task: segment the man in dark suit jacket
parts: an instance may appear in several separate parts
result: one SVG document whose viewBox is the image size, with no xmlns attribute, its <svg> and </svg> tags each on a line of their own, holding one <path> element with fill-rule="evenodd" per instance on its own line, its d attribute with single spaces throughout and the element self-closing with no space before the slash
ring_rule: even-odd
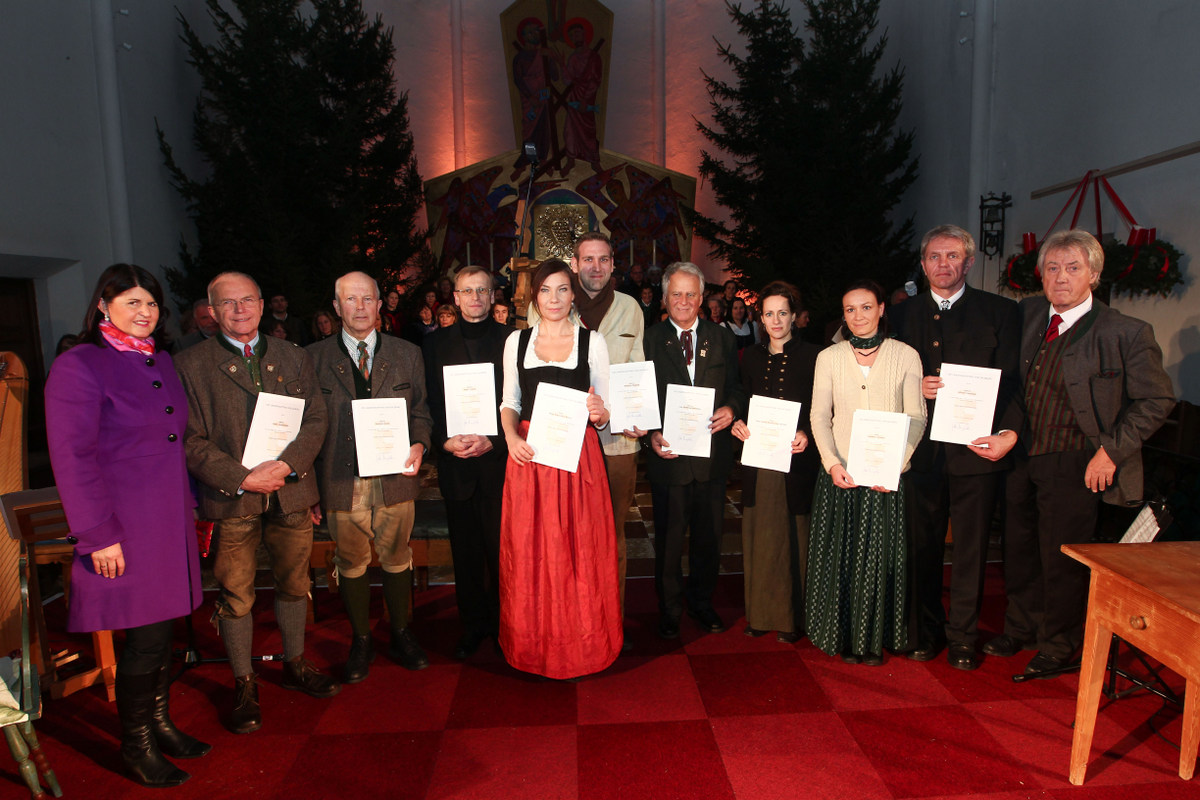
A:
<svg viewBox="0 0 1200 800">
<path fill-rule="evenodd" d="M 327 516 L 329 531 L 336 544 L 334 559 L 338 572 L 339 592 L 351 624 L 352 639 L 343 679 L 349 684 L 365 680 L 374 654 L 369 621 L 370 582 L 367 574 L 373 544 L 381 565 L 383 593 L 391 624 L 389 655 L 407 669 L 418 670 L 428 666 L 428 660 L 408 626 L 413 557 L 409 541 L 414 522 L 415 501 L 420 489 L 418 473 L 429 444 L 432 425 L 426 400 L 424 366 L 417 346 L 375 330 L 382 304 L 377 282 L 363 272 L 350 272 L 336 280 L 334 306 L 342 322 L 342 331 L 308 347 L 331 422 L 316 467 L 322 507 Z M 360 476 L 353 406 L 355 400 L 404 398 L 408 417 L 410 447 L 401 471 L 380 475 Z"/>
<path fill-rule="evenodd" d="M 507 447 L 498 417 L 503 381 L 503 353 L 506 340 L 513 328 L 495 321 L 490 314 L 495 291 L 491 273 L 483 267 L 466 266 L 456 274 L 454 300 L 462 315 L 459 323 L 426 336 L 423 346 L 433 425 L 433 447 L 437 455 L 439 486 L 444 499 L 455 575 L 455 592 L 462 632 L 453 654 L 456 659 L 467 659 L 487 637 L 497 636 L 499 603 L 498 591 L 500 525 Z M 496 435 L 460 434 L 448 435 L 443 368 L 447 366 L 490 363 L 493 368 L 494 396 L 486 399 L 496 423 Z"/>
<path fill-rule="evenodd" d="M 327 698 L 341 690 L 337 681 L 318 672 L 303 656 L 312 536 L 311 509 L 319 495 L 312 467 L 326 432 L 326 411 L 309 356 L 296 345 L 258 333 L 263 303 L 258 285 L 247 275 L 231 272 L 217 275 L 207 287 L 211 306 L 221 334 L 181 352 L 174 362 L 188 396 L 189 414 L 185 447 L 189 470 L 199 484 L 201 517 L 215 521 L 216 549 L 214 572 L 220 587 L 216 616 L 236 680 L 236 696 L 230 726 L 235 733 L 248 733 L 262 726 L 257 687 L 251 663 L 256 552 L 260 542 L 266 546 L 275 580 L 275 614 L 281 630 L 285 658 L 283 687 Z M 241 464 L 259 395 L 269 393 L 304 399 L 304 409 L 299 432 L 279 456 L 249 468 Z"/>
<path fill-rule="evenodd" d="M 656 525 L 655 558 L 656 588 L 660 609 L 659 636 L 669 639 L 679 636 L 679 620 L 683 610 L 684 588 L 681 564 L 684 534 L 690 529 L 689 576 L 686 589 L 688 612 L 705 631 L 721 632 L 726 626 L 711 605 L 719 571 L 720 545 L 727 478 L 732 465 L 732 438 L 729 429 L 735 419 L 745 414 L 747 403 L 739 377 L 735 338 L 728 329 L 698 318 L 704 285 L 704 275 L 694 264 L 679 262 L 671 265 L 663 275 L 663 287 L 669 319 L 656 325 L 645 334 L 645 357 L 655 363 L 660 405 L 664 409 L 668 384 L 714 388 L 714 412 L 708 425 L 713 435 L 708 459 L 672 453 L 660 430 L 650 433 L 647 470 L 654 492 Z"/>
<path fill-rule="evenodd" d="M 1151 326 L 1109 308 L 1091 296 L 1103 270 L 1104 252 L 1094 237 L 1080 230 L 1059 231 L 1045 240 L 1038 257 L 1045 296 L 1022 300 L 1021 371 L 1024 417 L 1014 469 L 1008 480 L 1005 572 L 1008 601 L 1004 634 L 983 647 L 985 653 L 1009 657 L 1028 644 L 1039 650 L 1024 670 L 1029 676 L 1055 675 L 1080 646 L 1088 586 L 1088 569 L 1060 552 L 1060 545 L 1085 542 L 1094 536 L 1102 495 L 1105 503 L 1138 504 L 1143 492 L 1141 445 L 1160 427 L 1175 405 L 1174 390 Z"/>
<path fill-rule="evenodd" d="M 922 662 L 934 658 L 947 640 L 949 665 L 969 671 L 979 666 L 975 648 L 990 530 L 1008 461 L 1005 457 L 1015 437 L 1008 437 L 1009 446 L 997 435 L 984 436 L 967 445 L 931 441 L 928 425 L 905 476 L 908 487 L 913 597 L 915 608 L 915 629 L 909 639 L 917 645 L 908 657 Z M 903 303 L 888 308 L 889 321 L 898 338 L 918 351 L 923 363 L 923 393 L 933 415 L 943 363 L 1001 370 L 1000 388 L 990 430 L 992 434 L 1018 429 L 1021 417 L 1018 398 L 1020 318 L 1016 302 L 966 285 L 966 279 L 975 257 L 975 243 L 970 233 L 954 225 L 941 225 L 926 233 L 921 244 L 922 266 L 930 289 Z M 948 618 L 942 603 L 944 549 L 948 524 L 952 526 L 954 539 Z"/>
</svg>

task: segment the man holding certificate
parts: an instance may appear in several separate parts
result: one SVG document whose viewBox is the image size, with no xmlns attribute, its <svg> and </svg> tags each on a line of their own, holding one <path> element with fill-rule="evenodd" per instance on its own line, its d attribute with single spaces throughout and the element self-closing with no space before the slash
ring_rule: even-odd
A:
<svg viewBox="0 0 1200 800">
<path fill-rule="evenodd" d="M 471 656 L 486 638 L 497 636 L 499 607 L 499 549 L 501 510 L 507 447 L 498 425 L 504 344 L 512 329 L 491 317 L 494 285 L 491 273 L 481 266 L 461 267 L 455 278 L 454 300 L 461 313 L 461 323 L 430 334 L 423 343 L 430 411 L 433 419 L 433 444 L 437 457 L 439 487 L 444 498 L 454 569 L 455 593 L 462 633 L 453 655 L 460 660 Z"/>
<path fill-rule="evenodd" d="M 1020 316 L 1015 301 L 967 286 L 966 279 L 975 259 L 975 242 L 969 232 L 952 224 L 932 228 L 922 239 L 922 265 L 930 290 L 887 311 L 897 337 L 919 353 L 923 369 L 922 389 L 932 421 L 913 457 L 910 471 L 906 473 L 912 545 L 912 594 L 916 612 L 909 659 L 929 661 L 948 643 L 947 662 L 956 669 L 973 670 L 980 664 L 975 651 L 990 530 L 1005 473 L 1011 467 L 1006 455 L 1015 443 L 1020 422 L 1019 373 Z M 957 390 L 951 375 L 964 367 L 988 369 L 999 384 L 994 404 L 985 403 L 974 385 Z M 979 435 L 953 441 L 939 432 L 941 418 L 955 417 L 965 428 L 975 417 L 982 427 Z M 953 529 L 953 556 L 948 617 L 942 602 L 945 542 L 948 523 Z"/>
<path fill-rule="evenodd" d="M 651 432 L 647 470 L 654 492 L 656 526 L 655 567 L 660 616 L 658 634 L 664 639 L 678 638 L 685 593 L 682 569 L 684 535 L 690 528 L 689 575 L 686 587 L 687 611 L 706 632 L 721 632 L 726 626 L 711 604 L 719 572 L 720 545 L 727 478 L 732 465 L 731 423 L 746 413 L 746 396 L 739 377 L 735 338 L 729 330 L 698 317 L 704 286 L 704 275 L 693 263 L 678 262 L 669 266 L 662 279 L 669 319 L 651 328 L 645 338 L 646 359 L 654 362 L 665 429 Z"/>
<path fill-rule="evenodd" d="M 334 306 L 343 323 L 341 333 L 309 346 L 331 423 L 316 466 L 322 506 L 327 515 L 329 531 L 336 544 L 334 562 L 337 568 L 339 589 L 351 625 L 352 637 L 343 680 L 351 684 L 365 679 L 374 656 L 369 619 L 370 584 L 367 574 L 373 544 L 381 565 L 383 593 L 391 624 L 389 655 L 407 669 L 418 670 L 428 666 L 428 659 L 407 626 L 411 593 L 413 554 L 408 542 L 414 523 L 414 503 L 419 491 L 418 471 L 430 440 L 432 424 L 426 401 L 424 363 L 417 346 L 375 330 L 382 304 L 376 280 L 361 272 L 351 272 L 336 280 Z"/>
<path fill-rule="evenodd" d="M 220 587 L 216 616 L 236 682 L 236 697 L 229 727 L 236 733 L 247 733 L 262 727 L 257 685 L 251 663 L 256 552 L 260 542 L 266 546 L 275 582 L 275 614 L 281 631 L 285 660 L 283 686 L 317 697 L 331 697 L 341 689 L 337 681 L 319 672 L 303 657 L 312 534 L 311 508 L 319 499 L 313 464 L 325 435 L 327 420 L 311 359 L 297 345 L 258 333 L 264 304 L 256 281 L 241 273 L 229 272 L 217 275 L 208 286 L 208 297 L 221 334 L 181 352 L 175 364 L 188 397 L 189 415 L 185 445 L 189 470 L 199 484 L 201 517 L 215 521 L 216 549 L 214 572 Z M 257 454 L 247 452 L 250 429 L 263 427 L 277 432 Z M 276 399 L 302 405 L 297 420 L 289 412 L 287 403 L 266 402 Z"/>
<path fill-rule="evenodd" d="M 1025 417 L 1013 471 L 1006 488 L 1005 579 L 1008 604 L 1003 635 L 985 645 L 984 653 L 1008 657 L 1029 646 L 1039 650 L 1024 669 L 1027 675 L 1052 676 L 1069 661 L 1081 643 L 1089 577 L 1087 568 L 1059 551 L 1062 545 L 1086 542 L 1094 536 L 1101 500 L 1116 505 L 1137 504 L 1143 496 L 1142 444 L 1159 429 L 1175 405 L 1174 389 L 1150 324 L 1118 313 L 1092 296 L 1104 267 L 1104 251 L 1095 238 L 1081 230 L 1055 232 L 1043 243 L 1038 259 L 1045 295 L 1022 300 L 1021 374 Z"/>
</svg>

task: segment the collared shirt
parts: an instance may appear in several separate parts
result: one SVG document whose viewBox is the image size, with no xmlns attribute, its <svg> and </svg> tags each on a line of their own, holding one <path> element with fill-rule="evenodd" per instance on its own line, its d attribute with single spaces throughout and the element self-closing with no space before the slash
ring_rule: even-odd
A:
<svg viewBox="0 0 1200 800">
<path fill-rule="evenodd" d="M 693 356 L 690 364 L 687 365 L 690 380 L 694 383 L 696 366 L 696 361 L 699 345 L 698 337 L 697 333 L 698 329 L 698 318 L 694 320 L 690 328 L 686 329 L 682 328 L 672 319 L 668 318 L 671 324 L 674 328 L 682 347 L 682 335 L 685 330 L 690 330 L 692 333 L 692 344 Z"/>
<path fill-rule="evenodd" d="M 1053 315 L 1058 314 L 1062 320 L 1059 325 L 1058 332 L 1060 336 L 1068 330 L 1092 309 L 1093 303 L 1093 296 L 1089 293 L 1086 299 L 1078 305 L 1073 308 L 1063 312 L 1057 312 L 1052 305 L 1049 307 L 1046 323 L 1048 328 L 1050 319 Z"/>
<path fill-rule="evenodd" d="M 341 334 L 343 343 L 356 365 L 358 364 L 358 345 L 360 340 L 356 338 L 343 327 Z M 378 334 L 376 330 L 371 330 L 367 337 L 362 340 L 366 345 L 368 374 L 373 368 L 373 360 L 378 338 Z"/>
<path fill-rule="evenodd" d="M 261 336 L 257 332 L 251 341 L 247 342 L 241 342 L 226 335 L 222 331 L 221 336 L 231 345 L 233 349 L 239 353 L 244 353 L 245 346 L 249 345 L 252 351 L 256 350 Z"/>
<path fill-rule="evenodd" d="M 949 302 L 951 310 L 954 305 L 965 293 L 966 284 L 964 283 L 957 292 L 947 298 L 942 297 L 931 289 L 930 293 L 936 306 L 941 309 L 942 301 Z"/>
</svg>

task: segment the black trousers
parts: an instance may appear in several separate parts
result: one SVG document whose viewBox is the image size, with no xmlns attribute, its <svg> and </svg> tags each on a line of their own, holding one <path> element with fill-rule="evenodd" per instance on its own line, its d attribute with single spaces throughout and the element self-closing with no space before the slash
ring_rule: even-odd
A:
<svg viewBox="0 0 1200 800">
<path fill-rule="evenodd" d="M 455 576 L 455 591 L 460 620 L 464 630 L 482 634 L 496 634 L 498 626 L 499 594 L 498 569 L 502 500 L 501 493 L 494 496 L 477 490 L 469 499 L 445 500 L 449 536 Z"/>
<path fill-rule="evenodd" d="M 690 533 L 688 550 L 689 572 L 686 587 L 686 599 L 689 610 L 696 612 L 711 609 L 719 571 L 720 545 L 727 479 L 723 476 L 709 481 L 695 481 L 681 486 L 652 484 L 655 514 L 655 586 L 661 615 L 677 620 L 682 615 L 685 590 L 682 568 L 684 537 Z"/>
<path fill-rule="evenodd" d="M 145 675 L 156 671 L 167 663 L 171 646 L 174 618 L 125 630 L 125 643 L 118 664 L 118 670 L 124 675 Z"/>
<path fill-rule="evenodd" d="M 1005 579 L 1008 602 L 1005 620 L 1005 633 L 1021 641 L 1036 642 L 1039 651 L 1058 658 L 1069 658 L 1081 644 L 1089 581 L 1089 569 L 1059 551 L 1062 544 L 1085 543 L 1094 539 L 1101 497 L 1084 486 L 1084 472 L 1092 454 L 1083 450 L 1018 458 L 1007 484 L 1007 520 L 1005 534 Z"/>
<path fill-rule="evenodd" d="M 973 645 L 978 637 L 978 621 L 982 599 L 989 535 L 1005 472 L 963 476 L 946 474 L 944 458 L 937 458 L 931 471 L 910 470 L 905 477 L 909 484 L 907 493 L 912 572 L 911 577 L 915 623 L 909 642 L 919 645 L 935 643 L 943 639 L 953 643 Z M 945 539 L 948 525 L 954 529 L 948 615 L 943 604 Z"/>
</svg>

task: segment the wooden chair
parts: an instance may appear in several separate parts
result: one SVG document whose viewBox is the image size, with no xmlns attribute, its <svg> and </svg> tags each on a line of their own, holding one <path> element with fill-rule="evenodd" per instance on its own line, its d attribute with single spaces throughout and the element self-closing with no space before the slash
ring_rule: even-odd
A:
<svg viewBox="0 0 1200 800">
<path fill-rule="evenodd" d="M 115 700 L 116 660 L 111 630 L 92 633 L 93 647 L 92 666 L 81 669 L 73 669 L 81 660 L 81 653 L 66 651 L 52 652 L 48 638 L 36 568 L 36 564 L 59 563 L 63 565 L 64 592 L 69 603 L 70 572 L 73 547 L 66 540 L 69 530 L 57 489 L 51 488 L 8 493 L 0 497 L 4 521 L 12 538 L 19 540 L 23 562 L 27 565 L 22 575 L 28 584 L 30 631 L 33 641 L 32 655 L 45 686 L 53 698 L 57 699 L 98 683 L 104 686 L 107 699 L 111 702 Z"/>
</svg>

